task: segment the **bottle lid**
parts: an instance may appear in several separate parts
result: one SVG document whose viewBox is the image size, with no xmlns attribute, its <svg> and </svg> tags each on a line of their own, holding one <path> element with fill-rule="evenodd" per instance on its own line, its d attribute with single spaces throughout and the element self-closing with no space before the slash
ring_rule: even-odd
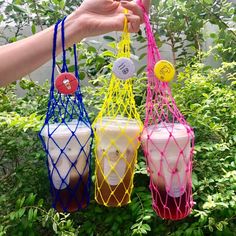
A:
<svg viewBox="0 0 236 236">
<path fill-rule="evenodd" d="M 72 73 L 64 72 L 65 73 L 61 73 L 56 79 L 55 86 L 59 93 L 66 94 L 64 95 L 73 94 L 75 93 L 77 89 L 79 84 L 77 79 Z"/>
<path fill-rule="evenodd" d="M 122 80 L 126 80 L 132 77 L 135 71 L 135 66 L 132 60 L 128 58 L 124 57 L 121 57 L 114 62 L 113 69 L 112 68 L 114 75 L 115 73 L 116 77 Z"/>
<path fill-rule="evenodd" d="M 154 71 L 155 75 L 160 81 L 165 82 L 169 82 L 174 78 L 175 74 L 175 69 L 174 67 L 169 61 L 165 60 L 161 60 L 157 62 L 154 68 Z"/>
</svg>

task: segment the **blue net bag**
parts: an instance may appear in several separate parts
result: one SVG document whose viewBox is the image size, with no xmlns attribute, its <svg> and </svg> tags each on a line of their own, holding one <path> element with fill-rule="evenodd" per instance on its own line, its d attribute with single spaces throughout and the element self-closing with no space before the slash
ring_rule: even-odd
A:
<svg viewBox="0 0 236 236">
<path fill-rule="evenodd" d="M 77 61 L 76 46 L 73 47 L 75 64 L 75 73 L 73 74 L 68 72 L 66 61 L 65 39 L 64 24 L 65 18 L 61 21 L 57 22 L 54 29 L 52 74 L 51 83 L 50 96 L 48 104 L 48 108 L 45 121 L 39 135 L 47 156 L 47 164 L 53 202 L 53 206 L 57 211 L 64 212 L 73 212 L 79 209 L 85 208 L 89 203 L 90 181 L 90 169 L 91 149 L 93 138 L 93 133 L 88 116 L 84 106 L 79 84 L 79 78 Z M 61 30 L 63 58 L 63 65 L 61 71 L 55 82 L 54 80 L 55 76 L 56 62 L 57 35 L 59 26 Z"/>
</svg>

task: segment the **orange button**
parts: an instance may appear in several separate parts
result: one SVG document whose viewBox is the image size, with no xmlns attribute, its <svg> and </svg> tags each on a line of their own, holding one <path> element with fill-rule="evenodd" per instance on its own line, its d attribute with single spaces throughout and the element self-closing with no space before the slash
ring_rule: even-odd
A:
<svg viewBox="0 0 236 236">
<path fill-rule="evenodd" d="M 74 74 L 66 72 L 65 72 L 61 74 L 56 78 L 55 86 L 57 89 L 59 93 L 66 94 L 66 95 L 73 94 L 75 93 L 79 85 L 78 81 Z"/>
</svg>

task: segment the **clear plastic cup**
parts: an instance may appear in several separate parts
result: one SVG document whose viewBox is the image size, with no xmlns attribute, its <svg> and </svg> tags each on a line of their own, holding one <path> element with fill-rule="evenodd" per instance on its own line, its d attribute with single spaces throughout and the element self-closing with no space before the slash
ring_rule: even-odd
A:
<svg viewBox="0 0 236 236">
<path fill-rule="evenodd" d="M 47 150 L 48 150 L 48 160 L 49 168 L 53 184 L 56 189 L 62 189 L 66 188 L 69 184 L 70 178 L 87 173 L 89 171 L 88 158 L 90 147 L 91 140 L 89 139 L 91 134 L 91 128 L 83 123 L 81 121 L 78 125 L 78 121 L 72 120 L 74 121 L 69 122 L 66 124 L 63 123 L 59 124 L 55 123 L 46 125 L 41 133 L 44 138 Z M 75 164 L 75 167 L 72 165 Z"/>
<path fill-rule="evenodd" d="M 185 191 L 186 185 L 191 175 L 190 176 L 191 137 L 190 133 L 192 132 L 190 127 L 180 124 L 175 123 L 173 124 L 167 123 L 163 123 L 155 126 L 150 126 L 145 129 L 141 137 L 141 141 L 145 151 L 148 157 L 148 165 L 153 183 L 157 185 L 161 189 L 165 188 L 168 194 L 172 197 L 180 197 Z"/>
<path fill-rule="evenodd" d="M 181 219 L 187 216 L 190 212 L 193 204 L 192 203 L 191 166 L 191 161 L 192 151 L 191 142 L 194 135 L 190 127 L 182 124 L 175 124 L 162 123 L 155 126 L 150 126 L 145 128 L 141 136 L 141 140 L 148 162 L 148 167 L 150 174 L 150 188 L 152 193 L 153 207 L 159 216 L 164 219 Z"/>
<path fill-rule="evenodd" d="M 54 200 L 53 204 L 57 211 L 69 212 L 73 212 L 79 209 L 86 207 L 88 203 L 89 185 L 89 159 L 91 140 L 91 136 L 92 130 L 90 124 L 86 125 L 86 124 L 77 120 L 73 120 L 70 122 L 58 124 L 56 123 L 46 125 L 42 131 L 41 134 L 44 138 L 45 143 L 48 154 L 48 161 L 50 178 L 52 183 L 52 196 Z"/>
<path fill-rule="evenodd" d="M 113 206 L 118 206 L 126 204 L 131 200 L 129 195 L 133 186 L 132 179 L 137 156 L 137 150 L 140 144 L 138 137 L 139 137 L 141 130 L 141 125 L 135 120 L 118 116 L 117 118 L 105 117 L 95 123 L 96 143 L 96 192 L 95 197 L 98 203 Z"/>
</svg>

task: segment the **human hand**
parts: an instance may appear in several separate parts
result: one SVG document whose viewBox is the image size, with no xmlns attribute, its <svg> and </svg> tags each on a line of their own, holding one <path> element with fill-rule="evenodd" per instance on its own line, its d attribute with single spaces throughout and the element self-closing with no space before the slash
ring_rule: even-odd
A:
<svg viewBox="0 0 236 236">
<path fill-rule="evenodd" d="M 124 18 L 125 20 L 124 8 L 129 9 L 129 14 L 127 15 L 129 32 L 137 32 L 143 20 L 143 12 L 136 2 L 129 0 L 85 0 L 77 10 L 67 17 L 65 24 L 65 40 L 67 48 L 87 37 L 99 35 L 113 31 L 122 31 L 124 26 Z M 49 60 L 51 56 L 54 27 L 53 26 L 30 37 L 2 47 L 0 51 L 0 87 L 21 78 L 35 70 Z M 61 35 L 58 36 L 57 51 L 58 55 L 62 49 Z M 150 0 L 142 0 L 147 11 L 149 10 Z M 58 35 L 61 32 L 59 28 Z M 8 61 L 4 59 L 8 57 Z"/>
<path fill-rule="evenodd" d="M 103 34 L 114 31 L 122 31 L 124 26 L 124 22 L 125 16 L 124 11 L 125 7 L 130 12 L 126 15 L 128 22 L 128 28 L 129 32 L 138 32 L 141 24 L 143 23 L 143 13 L 141 9 L 135 1 L 129 0 L 84 0 L 80 7 L 73 13 L 68 17 L 80 25 L 80 31 L 79 33 L 80 37 L 85 38 L 90 36 L 94 36 Z M 143 0 L 143 4 L 148 12 L 151 0 L 150 0 Z"/>
</svg>

